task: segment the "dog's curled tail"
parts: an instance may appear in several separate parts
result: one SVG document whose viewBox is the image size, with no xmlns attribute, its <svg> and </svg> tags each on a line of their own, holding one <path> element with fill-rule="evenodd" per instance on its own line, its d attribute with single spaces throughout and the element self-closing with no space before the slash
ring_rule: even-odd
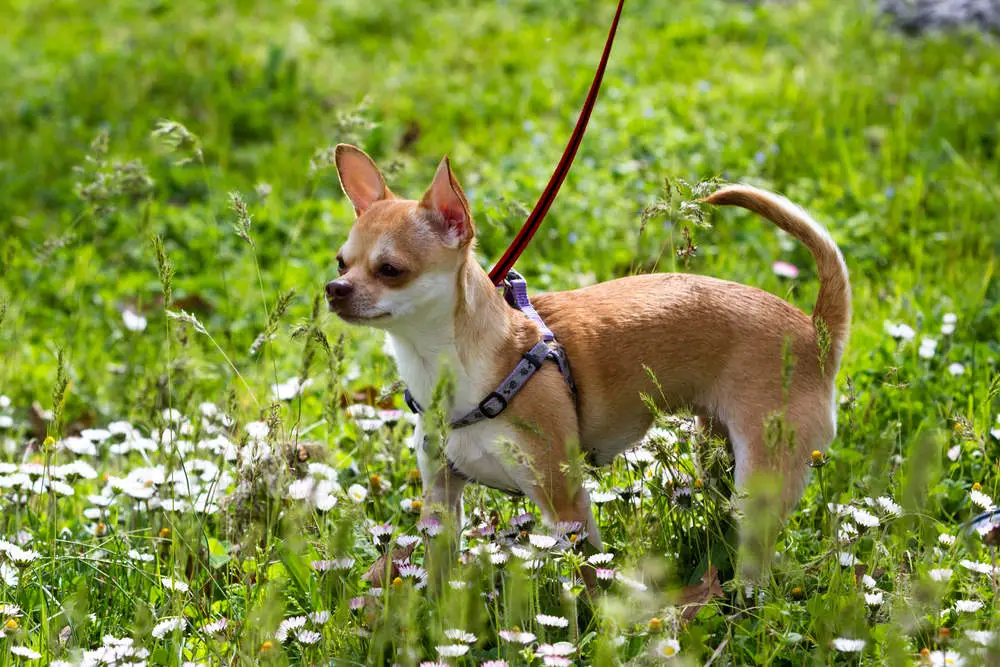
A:
<svg viewBox="0 0 1000 667">
<path fill-rule="evenodd" d="M 839 364 L 849 331 L 851 312 L 851 293 L 847 267 L 840 250 L 824 228 L 815 221 L 801 208 L 782 196 L 747 185 L 727 185 L 702 200 L 712 205 L 727 205 L 745 208 L 773 222 L 776 226 L 795 237 L 808 248 L 817 264 L 820 284 L 818 295 L 812 316 L 822 347 L 828 347 L 835 367 Z M 823 345 L 824 329 L 829 333 L 827 344 Z"/>
</svg>

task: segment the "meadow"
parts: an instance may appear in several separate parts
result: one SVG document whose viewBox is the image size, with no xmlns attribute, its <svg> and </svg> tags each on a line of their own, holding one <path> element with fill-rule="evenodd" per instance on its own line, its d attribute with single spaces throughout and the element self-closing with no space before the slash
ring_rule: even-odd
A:
<svg viewBox="0 0 1000 667">
<path fill-rule="evenodd" d="M 425 547 L 445 538 L 420 520 L 421 486 L 412 443 L 413 425 L 380 333 L 347 326 L 328 314 L 320 296 L 354 215 L 331 164 L 333 145 L 354 142 L 378 159 L 394 192 L 419 197 L 446 153 L 471 200 L 483 266 L 498 258 L 557 163 L 604 42 L 614 2 L 551 0 L 364 2 L 357 0 L 241 1 L 8 0 L 0 4 L 0 497 L 0 664 L 171 665 L 205 664 L 692 665 L 999 665 L 997 527 L 967 524 L 1000 494 L 1000 282 L 995 273 L 1000 241 L 1000 40 L 973 32 L 906 36 L 895 31 L 865 2 L 628 1 L 603 90 L 575 166 L 543 228 L 517 266 L 535 291 L 570 288 L 640 271 L 689 271 L 756 285 L 810 311 L 818 286 L 807 250 L 747 213 L 691 209 L 689 184 L 709 179 L 757 184 L 790 196 L 827 227 L 846 257 L 854 292 L 854 324 L 839 378 L 839 433 L 828 454 L 814 457 L 811 485 L 781 533 L 766 585 L 747 588 L 725 576 L 731 524 L 726 456 L 717 457 L 718 478 L 699 478 L 696 452 L 711 447 L 686 415 L 663 415 L 638 449 L 588 476 L 606 553 L 588 557 L 536 519 L 536 507 L 478 486 L 467 487 L 463 544 L 457 560 L 426 570 Z M 724 575 L 695 605 L 681 606 L 675 591 L 702 580 L 710 562 Z M 363 577 L 384 553 L 399 561 L 383 582 Z M 590 599 L 579 577 L 584 568 L 600 572 L 600 590 Z"/>
</svg>

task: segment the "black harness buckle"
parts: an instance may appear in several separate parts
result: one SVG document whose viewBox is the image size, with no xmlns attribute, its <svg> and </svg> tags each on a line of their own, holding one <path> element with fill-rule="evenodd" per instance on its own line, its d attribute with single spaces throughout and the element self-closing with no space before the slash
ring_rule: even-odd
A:
<svg viewBox="0 0 1000 667">
<path fill-rule="evenodd" d="M 508 404 L 507 400 L 500 393 L 493 391 L 477 405 L 479 409 L 487 418 L 492 419 L 498 416 L 507 408 Z M 495 410 L 490 407 L 491 400 L 500 406 Z"/>
<path fill-rule="evenodd" d="M 404 390 L 404 402 L 414 414 L 422 414 L 422 409 L 408 389 Z"/>
</svg>

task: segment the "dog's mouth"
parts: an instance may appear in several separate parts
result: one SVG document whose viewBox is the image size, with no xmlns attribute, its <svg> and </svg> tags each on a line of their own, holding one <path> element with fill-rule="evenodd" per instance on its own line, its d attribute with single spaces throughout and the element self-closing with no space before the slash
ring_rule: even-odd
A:
<svg viewBox="0 0 1000 667">
<path fill-rule="evenodd" d="M 339 312 L 331 308 L 332 311 L 342 320 L 350 324 L 357 324 L 362 325 L 383 320 L 391 316 L 390 314 L 385 312 L 372 315 L 367 315 L 363 316 L 349 313 Z"/>
</svg>

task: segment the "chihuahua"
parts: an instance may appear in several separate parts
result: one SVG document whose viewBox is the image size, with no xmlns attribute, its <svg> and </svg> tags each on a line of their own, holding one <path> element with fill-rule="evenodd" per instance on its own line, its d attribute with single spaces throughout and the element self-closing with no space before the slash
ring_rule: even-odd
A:
<svg viewBox="0 0 1000 667">
<path fill-rule="evenodd" d="M 727 441 L 731 449 L 737 493 L 759 475 L 781 483 L 773 514 L 783 516 L 798 502 L 807 481 L 813 451 L 825 452 L 836 434 L 835 380 L 850 324 L 850 289 L 846 265 L 836 243 L 806 212 L 780 196 L 745 185 L 726 186 L 703 200 L 710 204 L 739 206 L 761 215 L 806 245 L 817 263 L 820 286 L 812 316 L 760 289 L 699 275 L 666 273 L 626 277 L 575 290 L 534 296 L 532 303 L 567 355 L 576 387 L 575 394 L 555 363 L 543 363 L 501 414 L 448 432 L 438 454 L 418 446 L 418 461 L 424 485 L 424 512 L 447 510 L 461 525 L 463 488 L 467 480 L 525 494 L 540 507 L 546 522 L 581 522 L 594 549 L 602 546 L 587 494 L 570 464 L 578 451 L 600 466 L 642 440 L 654 418 L 643 396 L 654 397 L 660 411 L 691 410 L 706 431 Z M 325 286 L 330 310 L 346 322 L 384 330 L 399 372 L 417 403 L 427 407 L 444 372 L 450 373 L 454 389 L 445 408 L 452 419 L 473 411 L 541 339 L 541 327 L 519 309 L 510 306 L 474 258 L 475 233 L 469 204 L 445 157 L 420 201 L 397 198 L 388 188 L 373 160 L 357 147 L 340 144 L 335 153 L 340 182 L 355 211 L 355 221 L 337 257 L 340 276 Z"/>
</svg>

